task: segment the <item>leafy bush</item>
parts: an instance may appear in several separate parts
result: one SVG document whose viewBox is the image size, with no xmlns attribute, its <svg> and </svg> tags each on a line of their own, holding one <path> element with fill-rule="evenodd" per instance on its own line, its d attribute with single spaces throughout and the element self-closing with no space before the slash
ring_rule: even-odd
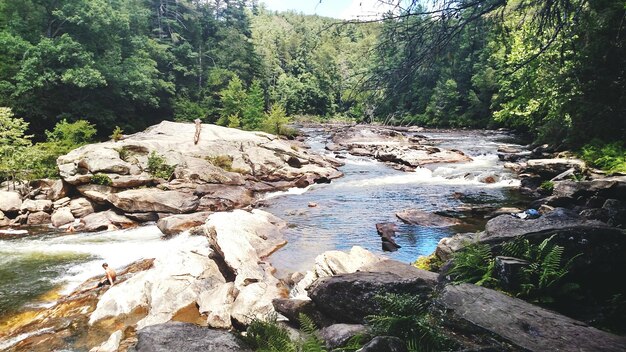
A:
<svg viewBox="0 0 626 352">
<path fill-rule="evenodd" d="M 600 141 L 594 141 L 594 142 L 583 147 L 580 154 L 582 159 L 591 165 L 602 169 L 608 172 L 626 172 L 626 150 L 622 144 L 618 142 L 603 145 Z"/>
<path fill-rule="evenodd" d="M 288 132 L 293 133 L 292 131 L 285 129 L 285 125 L 290 122 L 290 118 L 287 116 L 285 108 L 279 104 L 274 104 L 271 108 L 269 112 L 265 114 L 265 120 L 263 121 L 262 128 L 265 132 L 278 135 L 284 134 Z"/>
<path fill-rule="evenodd" d="M 148 156 L 148 170 L 151 175 L 158 178 L 169 179 L 173 172 L 176 167 L 166 164 L 165 159 L 154 151 Z"/>
<path fill-rule="evenodd" d="M 90 183 L 100 185 L 105 185 L 107 186 L 112 184 L 112 181 L 108 175 L 99 173 L 94 175 L 90 178 Z"/>
<path fill-rule="evenodd" d="M 443 262 L 434 254 L 427 256 L 420 256 L 412 265 L 422 270 L 433 271 L 438 271 L 443 264 Z"/>
<path fill-rule="evenodd" d="M 115 126 L 114 131 L 113 129 L 112 134 L 110 137 L 115 143 L 123 138 L 123 131 L 119 126 Z"/>
<path fill-rule="evenodd" d="M 456 252 L 453 257 L 453 267 L 448 273 L 452 278 L 454 283 L 473 283 L 479 285 L 483 285 L 487 286 L 494 283 L 493 273 L 494 261 L 490 246 L 486 244 L 473 243 L 468 245 L 460 251 Z"/>
<path fill-rule="evenodd" d="M 227 171 L 231 171 L 232 169 L 233 158 L 227 155 L 218 155 L 216 156 L 212 156 L 206 157 L 206 160 L 210 163 L 215 166 L 223 169 Z"/>
<path fill-rule="evenodd" d="M 382 309 L 379 314 L 366 317 L 374 336 L 395 336 L 407 342 L 407 346 L 410 351 L 445 351 L 450 350 L 455 346 L 442 332 L 428 311 L 428 307 L 420 297 L 412 295 L 387 293 L 373 297 Z"/>
</svg>

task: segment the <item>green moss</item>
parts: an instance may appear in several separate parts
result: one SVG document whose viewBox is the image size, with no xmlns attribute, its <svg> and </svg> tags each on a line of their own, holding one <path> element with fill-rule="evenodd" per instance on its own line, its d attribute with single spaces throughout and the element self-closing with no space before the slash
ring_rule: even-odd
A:
<svg viewBox="0 0 626 352">
<path fill-rule="evenodd" d="M 434 253 L 428 256 L 420 256 L 412 265 L 423 270 L 431 271 L 435 272 L 439 270 L 443 263 Z"/>
<path fill-rule="evenodd" d="M 547 193 L 551 194 L 553 192 L 554 186 L 554 182 L 550 181 L 545 181 L 541 183 L 540 188 Z"/>
</svg>

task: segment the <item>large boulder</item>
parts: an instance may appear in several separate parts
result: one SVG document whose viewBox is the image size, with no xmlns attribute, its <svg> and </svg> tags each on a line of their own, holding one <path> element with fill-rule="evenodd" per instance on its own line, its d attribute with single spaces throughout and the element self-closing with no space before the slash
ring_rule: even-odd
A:
<svg viewBox="0 0 626 352">
<path fill-rule="evenodd" d="M 157 226 L 162 233 L 167 236 L 177 234 L 184 231 L 201 225 L 205 223 L 208 217 L 212 213 L 208 212 L 199 212 L 197 213 L 189 214 L 173 215 L 162 218 L 157 221 Z"/>
<path fill-rule="evenodd" d="M 190 306 L 197 307 L 197 301 L 202 292 L 210 291 L 226 282 L 218 265 L 209 257 L 210 251 L 206 238 L 199 236 L 185 238 L 185 245 L 174 252 L 165 253 L 155 259 L 153 268 L 139 273 L 127 280 L 111 287 L 102 296 L 90 317 L 89 323 L 94 324 L 106 318 L 121 317 L 139 309 L 146 310 L 146 316 L 136 324 L 139 329 L 148 326 L 168 322 L 180 311 Z M 201 313 L 197 312 L 198 318 Z"/>
<path fill-rule="evenodd" d="M 28 213 L 27 225 L 41 225 L 50 223 L 51 218 L 50 214 L 47 213 L 43 211 L 37 211 L 39 212 Z"/>
<path fill-rule="evenodd" d="M 108 199 L 109 195 L 118 191 L 118 190 L 110 186 L 93 184 L 86 184 L 84 185 L 80 185 L 76 187 L 79 193 L 90 200 L 98 204 L 108 204 Z"/>
<path fill-rule="evenodd" d="M 180 214 L 193 212 L 198 206 L 198 200 L 195 196 L 177 191 L 168 191 L 152 188 L 147 188 L 143 189 L 134 189 L 108 195 L 108 201 L 116 207 L 126 212 L 158 212 Z"/>
<path fill-rule="evenodd" d="M 278 298 L 273 300 L 272 303 L 276 311 L 286 317 L 289 321 L 295 325 L 300 323 L 299 314 L 304 314 L 314 322 L 316 326 L 321 327 L 332 325 L 332 320 L 321 314 L 311 299 Z"/>
<path fill-rule="evenodd" d="M 584 161 L 577 159 L 569 159 L 563 158 L 561 159 L 534 159 L 528 160 L 524 167 L 523 172 L 525 173 L 536 174 L 545 179 L 549 179 L 573 168 L 576 172 L 582 172 L 586 167 Z"/>
<path fill-rule="evenodd" d="M 379 294 L 388 293 L 419 295 L 425 297 L 432 293 L 437 283 L 437 274 L 423 270 L 415 269 L 413 275 L 403 277 L 390 272 L 357 272 L 318 279 L 308 290 L 309 296 L 321 312 L 339 322 L 346 323 L 364 323 L 366 316 L 378 313 L 380 308 L 374 297 Z"/>
<path fill-rule="evenodd" d="M 271 300 L 286 296 L 287 291 L 280 282 L 273 274 L 275 269 L 267 263 L 263 259 L 285 244 L 282 232 L 286 226 L 285 222 L 269 213 L 258 210 L 248 212 L 241 210 L 225 213 L 215 213 L 210 216 L 204 228 L 212 248 L 224 263 L 230 274 L 234 276 L 234 288 L 239 292 L 232 305 L 230 315 L 236 321 L 243 324 L 248 324 L 254 317 L 262 318 L 275 311 Z"/>
<path fill-rule="evenodd" d="M 0 211 L 6 212 L 16 212 L 20 210 L 22 204 L 22 200 L 19 194 L 14 192 L 0 191 Z"/>
<path fill-rule="evenodd" d="M 366 326 L 359 324 L 334 324 L 320 330 L 320 335 L 326 346 L 330 351 L 344 346 L 355 336 L 360 335 L 365 337 L 368 333 L 368 329 Z"/>
<path fill-rule="evenodd" d="M 58 200 L 67 196 L 69 192 L 69 188 L 67 184 L 62 180 L 58 179 L 60 180 L 55 180 L 53 184 L 48 188 L 46 194 L 46 198 L 54 202 Z"/>
<path fill-rule="evenodd" d="M 251 132 L 227 128 L 210 124 L 201 124 L 197 143 L 193 140 L 197 130 L 195 124 L 164 121 L 159 124 L 117 142 L 107 142 L 83 146 L 57 159 L 61 177 L 70 184 L 77 185 L 89 183 L 92 176 L 97 173 L 104 173 L 111 179 L 113 187 L 120 188 L 135 187 L 165 180 L 157 181 L 155 176 L 149 174 L 149 160 L 168 166 L 173 170 L 170 178 L 181 181 L 199 184 L 215 184 L 244 185 L 249 178 L 259 181 L 288 181 L 293 185 L 295 181 L 306 175 L 312 175 L 313 180 L 323 179 L 327 180 L 340 177 L 341 173 L 335 169 L 336 161 L 309 153 L 305 148 L 300 148 L 297 143 L 283 140 L 275 136 L 259 132 Z"/>
<path fill-rule="evenodd" d="M 447 285 L 438 296 L 436 300 L 438 308 L 445 313 L 445 317 L 442 321 L 447 328 L 452 330 L 455 334 L 473 338 L 478 334 L 489 334 L 490 339 L 498 341 L 509 348 L 500 350 L 541 352 L 548 351 L 599 351 L 612 352 L 623 351 L 626 347 L 626 338 L 614 335 L 588 326 L 580 322 L 490 289 L 469 284 Z"/>
<path fill-rule="evenodd" d="M 137 332 L 137 344 L 134 349 L 138 352 L 160 352 L 183 351 L 248 352 L 252 351 L 243 344 L 240 339 L 228 331 L 220 330 L 213 330 L 188 323 L 170 322 L 169 323 L 151 326 L 142 329 Z"/>
</svg>

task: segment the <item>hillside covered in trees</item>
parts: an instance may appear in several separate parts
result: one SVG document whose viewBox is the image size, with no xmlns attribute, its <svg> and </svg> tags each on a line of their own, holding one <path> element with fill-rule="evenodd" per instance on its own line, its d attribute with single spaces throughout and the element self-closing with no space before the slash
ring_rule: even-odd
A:
<svg viewBox="0 0 626 352">
<path fill-rule="evenodd" d="M 429 2 L 412 1 L 380 20 L 365 22 L 344 22 L 334 19 L 290 13 L 273 13 L 252 0 L 0 0 L 0 106 L 6 107 L 4 120 L 21 118 L 29 125 L 20 125 L 18 136 L 33 134 L 32 142 L 48 142 L 58 122 L 70 129 L 76 121 L 87 120 L 98 132 L 88 131 L 89 137 L 53 137 L 74 139 L 73 145 L 87 142 L 92 137 L 107 138 L 118 125 L 117 134 L 137 131 L 163 120 L 192 121 L 198 118 L 205 122 L 247 129 L 264 129 L 278 134 L 288 116 L 311 115 L 327 119 L 339 117 L 363 122 L 440 127 L 510 127 L 529 134 L 536 140 L 567 148 L 612 143 L 609 152 L 623 156 L 622 144 L 626 134 L 625 21 L 626 5 L 623 0 L 501 1 L 490 0 Z M 587 147 L 590 155 L 597 158 L 601 147 Z M 0 144 L 15 145 L 13 137 L 4 138 Z"/>
</svg>

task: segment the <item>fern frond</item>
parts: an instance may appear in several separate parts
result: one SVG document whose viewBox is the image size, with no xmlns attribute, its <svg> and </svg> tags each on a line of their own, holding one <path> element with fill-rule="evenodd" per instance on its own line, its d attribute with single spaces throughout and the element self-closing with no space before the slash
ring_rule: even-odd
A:
<svg viewBox="0 0 626 352">
<path fill-rule="evenodd" d="M 300 329 L 304 334 L 305 339 L 302 343 L 301 348 L 302 352 L 326 352 L 323 341 L 317 336 L 317 329 L 312 319 L 306 315 L 301 312 L 298 317 L 300 324 Z"/>
</svg>

